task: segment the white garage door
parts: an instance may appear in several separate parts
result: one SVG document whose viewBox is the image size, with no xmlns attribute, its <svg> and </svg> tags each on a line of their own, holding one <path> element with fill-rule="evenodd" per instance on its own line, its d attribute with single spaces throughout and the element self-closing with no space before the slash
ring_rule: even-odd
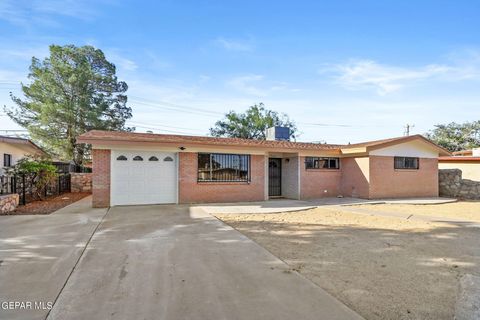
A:
<svg viewBox="0 0 480 320">
<path fill-rule="evenodd" d="M 112 150 L 111 181 L 111 205 L 159 204 L 166 203 L 175 203 L 177 199 L 177 158 L 175 153 L 171 153 L 148 151 L 132 151 Z"/>
</svg>

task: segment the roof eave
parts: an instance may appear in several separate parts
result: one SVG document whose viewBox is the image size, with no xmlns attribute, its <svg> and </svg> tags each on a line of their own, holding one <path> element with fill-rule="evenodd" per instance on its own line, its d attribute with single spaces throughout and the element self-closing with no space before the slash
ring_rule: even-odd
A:
<svg viewBox="0 0 480 320">
<path fill-rule="evenodd" d="M 341 153 L 340 148 L 307 148 L 283 146 L 254 145 L 242 144 L 237 145 L 229 143 L 213 143 L 197 141 L 165 141 L 137 140 L 133 141 L 129 139 L 121 139 L 103 138 L 80 137 L 76 139 L 78 143 L 82 143 L 91 144 L 93 147 L 98 146 L 104 146 L 110 144 L 136 144 L 143 143 L 151 145 L 178 146 L 178 145 L 185 146 L 205 146 L 229 148 L 233 149 L 237 148 L 246 149 L 253 149 L 269 151 L 279 151 L 286 150 L 294 152 L 321 152 L 340 155 Z"/>
<path fill-rule="evenodd" d="M 2 137 L 0 140 L 0 142 L 7 143 L 15 145 L 20 145 L 24 146 L 29 147 L 44 155 L 48 155 L 48 153 L 29 139 L 20 138 Z"/>
<path fill-rule="evenodd" d="M 367 152 L 380 149 L 394 145 L 395 145 L 408 142 L 415 140 L 420 140 L 427 143 L 428 144 L 434 148 L 438 150 L 439 156 L 450 156 L 451 154 L 449 151 L 438 145 L 426 138 L 421 135 L 415 135 L 407 137 L 405 139 L 390 141 L 383 143 L 375 145 L 369 146 L 367 146 Z"/>
</svg>

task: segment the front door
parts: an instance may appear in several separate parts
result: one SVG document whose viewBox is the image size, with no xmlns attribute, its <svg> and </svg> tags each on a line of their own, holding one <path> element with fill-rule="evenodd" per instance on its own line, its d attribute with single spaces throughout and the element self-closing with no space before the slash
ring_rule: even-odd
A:
<svg viewBox="0 0 480 320">
<path fill-rule="evenodd" d="M 281 196 L 281 163 L 282 163 L 280 158 L 269 158 L 269 196 Z"/>
</svg>

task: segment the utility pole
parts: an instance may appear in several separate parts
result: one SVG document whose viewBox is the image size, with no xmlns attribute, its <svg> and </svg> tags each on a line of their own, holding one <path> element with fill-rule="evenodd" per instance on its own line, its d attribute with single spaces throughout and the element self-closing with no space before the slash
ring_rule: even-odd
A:
<svg viewBox="0 0 480 320">
<path fill-rule="evenodd" d="M 413 124 L 406 124 L 404 128 L 405 128 L 404 135 L 405 136 L 409 136 L 410 134 L 410 130 L 414 127 L 416 126 Z"/>
</svg>

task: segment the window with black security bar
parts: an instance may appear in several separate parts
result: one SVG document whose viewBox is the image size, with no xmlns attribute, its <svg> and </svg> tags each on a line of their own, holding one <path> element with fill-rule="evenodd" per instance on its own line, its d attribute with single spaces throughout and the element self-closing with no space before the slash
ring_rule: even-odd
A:
<svg viewBox="0 0 480 320">
<path fill-rule="evenodd" d="M 250 182 L 250 155 L 234 154 L 206 153 L 198 153 L 198 168 L 197 181 L 202 182 Z"/>
<path fill-rule="evenodd" d="M 398 157 L 394 157 L 394 169 L 412 169 L 414 170 L 419 169 L 419 158 L 417 157 L 400 157 L 396 156 Z"/>
<path fill-rule="evenodd" d="M 340 162 L 339 158 L 325 157 L 306 157 L 305 160 L 305 165 L 306 169 L 339 169 L 339 162 Z"/>
</svg>

